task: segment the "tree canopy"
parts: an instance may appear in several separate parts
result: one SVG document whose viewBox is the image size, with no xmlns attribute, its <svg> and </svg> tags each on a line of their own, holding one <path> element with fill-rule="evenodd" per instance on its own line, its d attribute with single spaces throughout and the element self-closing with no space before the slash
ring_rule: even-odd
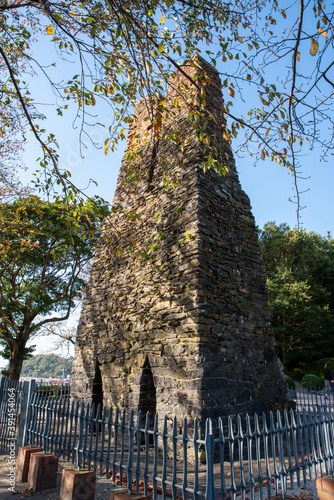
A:
<svg viewBox="0 0 334 500">
<path fill-rule="evenodd" d="M 268 222 L 261 233 L 260 238 L 264 266 L 266 271 L 270 310 L 272 317 L 273 328 L 278 352 L 286 370 L 299 367 L 305 368 L 311 363 L 320 359 L 334 356 L 334 341 L 333 337 L 334 323 L 333 307 L 334 303 L 334 241 L 330 236 L 322 237 L 315 233 L 292 229 L 286 224 L 277 225 L 273 222 Z"/>
<path fill-rule="evenodd" d="M 41 146 L 41 170 L 49 174 L 48 189 L 57 181 L 68 194 L 74 189 L 70 182 L 69 173 L 61 170 L 58 163 L 57 140 L 52 130 L 45 130 L 42 125 L 43 115 L 33 90 L 31 75 L 36 74 L 50 83 L 57 113 L 63 115 L 71 102 L 77 103 L 75 120 L 81 140 L 99 120 L 92 110 L 99 100 L 109 104 L 113 122 L 104 145 L 105 152 L 113 151 L 120 139 L 125 137 L 127 125 L 132 121 L 134 102 L 145 96 L 152 112 L 158 95 L 163 95 L 171 71 L 182 71 L 182 64 L 194 64 L 193 56 L 200 52 L 220 73 L 225 101 L 223 112 L 228 119 L 225 134 L 228 141 L 238 137 L 240 147 L 252 155 L 255 160 L 269 158 L 290 169 L 294 176 L 299 204 L 298 177 L 301 173 L 298 158 L 309 147 L 319 146 L 319 158 L 333 151 L 333 101 L 334 79 L 333 46 L 333 6 L 316 0 L 300 1 L 255 0 L 224 2 L 208 0 L 124 0 L 79 1 L 1 0 L 0 5 L 0 56 L 1 114 L 3 121 L 0 139 L 0 162 L 5 164 L 9 156 L 2 154 L 12 139 L 23 140 L 29 129 Z M 54 59 L 49 54 L 45 63 L 34 49 L 50 40 L 58 54 Z M 242 108 L 232 107 L 236 101 L 245 102 Z M 153 126 L 148 140 L 155 140 Z M 215 166 L 225 172 L 224 165 Z M 203 133 L 200 140 L 205 141 L 207 137 Z M 21 135 L 14 135 L 19 128 Z"/>
<path fill-rule="evenodd" d="M 88 202 L 81 212 L 77 211 L 76 206 L 58 202 L 46 202 L 35 196 L 31 196 L 17 200 L 13 203 L 0 205 L 0 223 L 1 227 L 0 244 L 0 343 L 3 347 L 2 356 L 9 359 L 9 378 L 15 379 L 19 378 L 23 360 L 27 353 L 27 342 L 46 324 L 67 319 L 76 300 L 81 300 L 85 284 L 83 272 L 92 258 L 98 240 L 102 217 L 107 213 L 104 208 Z"/>
</svg>

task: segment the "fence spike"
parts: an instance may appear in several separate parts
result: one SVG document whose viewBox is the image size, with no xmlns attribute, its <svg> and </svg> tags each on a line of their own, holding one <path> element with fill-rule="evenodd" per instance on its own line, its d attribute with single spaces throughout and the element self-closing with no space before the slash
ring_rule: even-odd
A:
<svg viewBox="0 0 334 500">
<path fill-rule="evenodd" d="M 212 419 L 206 419 L 205 428 L 205 441 L 206 463 L 206 493 L 205 498 L 208 500 L 215 500 L 214 472 L 213 468 L 214 460 L 214 441 L 212 425 Z"/>
<path fill-rule="evenodd" d="M 183 447 L 183 470 L 182 491 L 182 496 L 183 500 L 187 500 L 188 496 L 187 490 L 188 484 L 188 466 L 187 462 L 188 454 L 187 456 L 188 442 L 188 441 L 187 418 L 185 417 L 184 416 L 183 423 L 182 443 Z"/>
<path fill-rule="evenodd" d="M 126 411 L 127 410 L 123 409 L 122 414 L 122 420 L 120 425 L 121 431 L 121 446 L 119 462 L 119 469 L 120 485 L 124 484 L 123 483 L 123 474 L 125 465 L 124 464 L 125 443 L 126 423 Z"/>
<path fill-rule="evenodd" d="M 111 466 L 110 460 L 111 446 L 113 434 L 112 431 L 113 422 L 112 424 L 113 410 L 114 409 L 110 408 L 109 411 L 107 426 L 107 433 L 108 435 L 106 461 L 105 459 L 106 469 L 106 478 L 110 480 L 109 470 L 110 472 L 110 464 Z M 115 479 L 113 475 L 112 477 L 115 482 Z"/>
<path fill-rule="evenodd" d="M 137 454 L 136 469 L 135 471 L 136 491 L 137 496 L 139 492 L 139 484 L 141 471 L 140 464 L 141 452 L 142 420 L 142 412 L 140 409 L 138 413 L 137 423 L 136 434 Z"/>
<path fill-rule="evenodd" d="M 199 456 L 198 458 L 199 450 L 199 445 L 198 420 L 199 419 L 195 418 L 194 423 L 193 443 L 194 451 L 194 492 L 193 494 L 194 500 L 198 500 L 199 478 L 199 466 L 198 462 Z"/>
<path fill-rule="evenodd" d="M 172 434 L 172 451 L 173 455 L 172 460 L 172 500 L 176 500 L 177 496 L 177 490 L 176 486 L 177 482 L 177 419 L 175 415 L 173 419 Z M 167 468 L 167 459 L 166 461 L 166 470 Z M 166 448 L 167 446 L 167 439 L 166 441 Z"/>
<path fill-rule="evenodd" d="M 129 494 L 131 494 L 132 488 L 133 466 L 133 458 L 134 436 L 134 413 L 132 408 L 130 411 L 128 427 L 129 445 L 128 458 L 126 470 L 127 472 L 127 485 Z"/>
<path fill-rule="evenodd" d="M 154 448 L 153 467 L 152 475 L 153 493 L 153 498 L 156 499 L 157 495 L 157 472 L 158 452 L 159 454 L 158 445 L 158 414 L 155 414 L 154 422 L 153 435 L 153 444 Z"/>
<path fill-rule="evenodd" d="M 149 453 L 149 439 L 150 433 L 149 435 L 150 427 L 150 416 L 149 412 L 146 413 L 145 428 L 144 432 L 145 440 L 145 453 L 144 474 L 144 495 L 147 496 L 148 492 L 148 481 L 149 477 L 148 473 Z"/>
<path fill-rule="evenodd" d="M 104 455 L 105 437 L 106 417 L 106 408 L 104 405 L 101 420 L 101 447 L 99 457 L 100 472 L 100 476 L 102 476 L 103 467 Z"/>
</svg>

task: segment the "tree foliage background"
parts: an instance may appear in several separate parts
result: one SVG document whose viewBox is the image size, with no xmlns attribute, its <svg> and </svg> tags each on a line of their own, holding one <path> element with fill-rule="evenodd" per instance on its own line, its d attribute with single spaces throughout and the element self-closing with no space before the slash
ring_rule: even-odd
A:
<svg viewBox="0 0 334 500">
<path fill-rule="evenodd" d="M 73 361 L 73 357 L 64 358 L 55 354 L 39 354 L 41 355 L 36 355 L 24 361 L 21 374 L 22 377 L 45 378 L 62 378 L 64 373 L 65 378 L 72 373 L 71 372 Z"/>
<path fill-rule="evenodd" d="M 0 205 L 0 224 L 1 228 L 0 245 L 0 344 L 2 348 L 1 356 L 9 360 L 8 376 L 12 379 L 19 379 L 23 361 L 31 351 L 26 344 L 46 325 L 68 319 L 75 302 L 81 300 L 86 282 L 84 273 L 91 261 L 98 241 L 103 217 L 108 213 L 105 207 L 88 201 L 79 213 L 76 205 L 60 202 L 47 202 L 35 196 L 21 198 L 13 202 Z"/>
<path fill-rule="evenodd" d="M 0 140 L 0 157 L 3 179 L 7 178 L 6 169 L 30 130 L 41 147 L 40 167 L 44 177 L 39 181 L 50 190 L 57 182 L 69 197 L 75 190 L 70 181 L 70 173 L 60 169 L 58 162 L 57 140 L 52 130 L 43 129 L 43 114 L 38 104 L 38 95 L 33 95 L 31 80 L 33 74 L 44 75 L 50 86 L 50 99 L 59 115 L 65 114 L 72 103 L 76 105 L 75 124 L 78 128 L 80 140 L 90 135 L 91 127 L 99 121 L 93 109 L 99 100 L 109 105 L 113 122 L 104 145 L 105 152 L 113 151 L 119 140 L 125 137 L 128 124 L 132 121 L 134 102 L 146 96 L 152 122 L 158 94 L 164 94 L 171 70 L 182 72 L 182 64 L 194 64 L 193 55 L 200 52 L 220 72 L 225 100 L 223 112 L 228 119 L 225 136 L 228 141 L 238 137 L 241 149 L 252 155 L 255 160 L 268 158 L 291 170 L 295 180 L 298 209 L 300 205 L 298 182 L 300 171 L 299 156 L 305 153 L 307 147 L 319 147 L 319 156 L 325 156 L 333 150 L 333 92 L 334 88 L 333 47 L 333 6 L 316 0 L 299 1 L 255 0 L 224 2 L 214 2 L 210 0 L 127 0 L 77 1 L 0 0 L 0 56 L 1 114 L 3 123 Z M 46 42 L 52 40 L 58 56 L 43 65 L 33 49 Z M 234 111 L 234 102 L 246 101 L 242 112 Z M 153 126 L 148 141 L 155 142 Z M 215 168 L 224 172 L 224 165 L 214 164 Z M 15 148 L 11 148 L 11 141 L 19 141 Z M 71 77 L 62 77 L 70 71 Z M 179 89 L 179 101 L 183 90 Z M 206 141 L 203 133 L 200 141 Z M 202 93 L 202 104 L 206 96 Z"/>
<path fill-rule="evenodd" d="M 260 241 L 267 280 L 269 303 L 278 353 L 286 370 L 297 368 L 307 369 L 311 364 L 321 359 L 334 357 L 334 314 L 333 310 L 334 300 L 334 241 L 330 236 L 322 237 L 314 232 L 292 229 L 286 224 L 277 225 L 273 222 L 268 222 L 260 234 Z"/>
</svg>

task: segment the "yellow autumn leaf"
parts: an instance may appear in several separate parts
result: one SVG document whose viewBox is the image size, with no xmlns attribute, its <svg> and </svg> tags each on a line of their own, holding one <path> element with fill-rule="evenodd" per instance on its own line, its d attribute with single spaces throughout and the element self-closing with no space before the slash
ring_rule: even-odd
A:
<svg viewBox="0 0 334 500">
<path fill-rule="evenodd" d="M 152 66 L 151 62 L 146 59 L 145 62 L 145 67 L 148 74 L 151 74 L 152 72 Z"/>
<path fill-rule="evenodd" d="M 229 87 L 229 89 L 228 89 L 230 97 L 234 97 L 235 93 L 233 88 Z"/>
<path fill-rule="evenodd" d="M 227 141 L 228 141 L 232 138 L 231 137 L 230 133 L 226 130 L 224 130 L 223 133 L 223 138 Z"/>
<path fill-rule="evenodd" d="M 317 53 L 319 48 L 319 44 L 318 41 L 313 38 L 312 39 L 310 49 L 310 54 L 311 56 L 315 56 Z"/>
<path fill-rule="evenodd" d="M 52 35 L 54 34 L 54 30 L 52 25 L 51 25 L 46 28 L 46 32 L 48 35 Z"/>
<path fill-rule="evenodd" d="M 269 105 L 269 102 L 264 99 L 260 93 L 259 96 L 260 100 L 263 105 Z"/>
</svg>

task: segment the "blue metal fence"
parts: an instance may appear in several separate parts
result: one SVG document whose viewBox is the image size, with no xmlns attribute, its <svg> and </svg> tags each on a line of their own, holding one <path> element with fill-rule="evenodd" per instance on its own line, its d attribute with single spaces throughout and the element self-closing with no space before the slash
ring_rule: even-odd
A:
<svg viewBox="0 0 334 500">
<path fill-rule="evenodd" d="M 183 419 L 181 427 L 175 418 L 170 423 L 166 415 L 161 421 L 156 414 L 152 429 L 149 416 L 124 410 L 102 408 L 66 399 L 41 397 L 36 394 L 32 403 L 32 417 L 28 432 L 29 444 L 43 446 L 45 451 L 50 451 L 98 474 L 104 475 L 138 493 L 140 487 L 144 487 L 144 495 L 151 488 L 155 499 L 160 492 L 165 499 L 169 490 L 173 499 L 180 495 L 184 498 L 225 499 L 229 493 L 234 500 L 238 492 L 253 499 L 257 489 L 261 499 L 275 495 L 280 489 L 284 494 L 288 487 L 299 486 L 307 480 L 323 475 L 333 475 L 334 465 L 334 413 L 328 404 L 321 405 L 320 396 L 305 400 L 303 411 L 293 411 L 260 416 L 228 418 L 225 424 L 220 418 L 217 423 L 209 419 L 205 422 L 205 431 L 202 436 L 196 419 L 190 427 L 187 419 Z"/>
<path fill-rule="evenodd" d="M 163 498 L 191 498 L 224 499 L 229 495 L 234 500 L 239 492 L 253 500 L 257 494 L 260 499 L 271 497 L 281 491 L 284 495 L 289 487 L 293 488 L 319 476 L 334 474 L 334 418 L 332 394 L 327 400 L 321 391 L 300 391 L 295 394 L 298 409 L 258 416 L 230 417 L 225 421 L 207 419 L 204 429 L 200 429 L 200 421 L 189 422 L 186 418 L 181 422 L 156 415 L 152 426 L 149 416 L 127 410 L 111 409 L 92 406 L 69 398 L 48 396 L 36 392 L 27 407 L 24 444 L 43 446 L 44 452 L 51 452 L 83 468 L 93 469 L 97 475 L 103 475 L 137 493 L 142 489 L 145 495 L 151 490 L 155 499 L 160 492 Z M 0 388 L 0 419 L 5 394 Z M 2 442 L 2 433 L 0 424 L 0 442 Z"/>
</svg>

